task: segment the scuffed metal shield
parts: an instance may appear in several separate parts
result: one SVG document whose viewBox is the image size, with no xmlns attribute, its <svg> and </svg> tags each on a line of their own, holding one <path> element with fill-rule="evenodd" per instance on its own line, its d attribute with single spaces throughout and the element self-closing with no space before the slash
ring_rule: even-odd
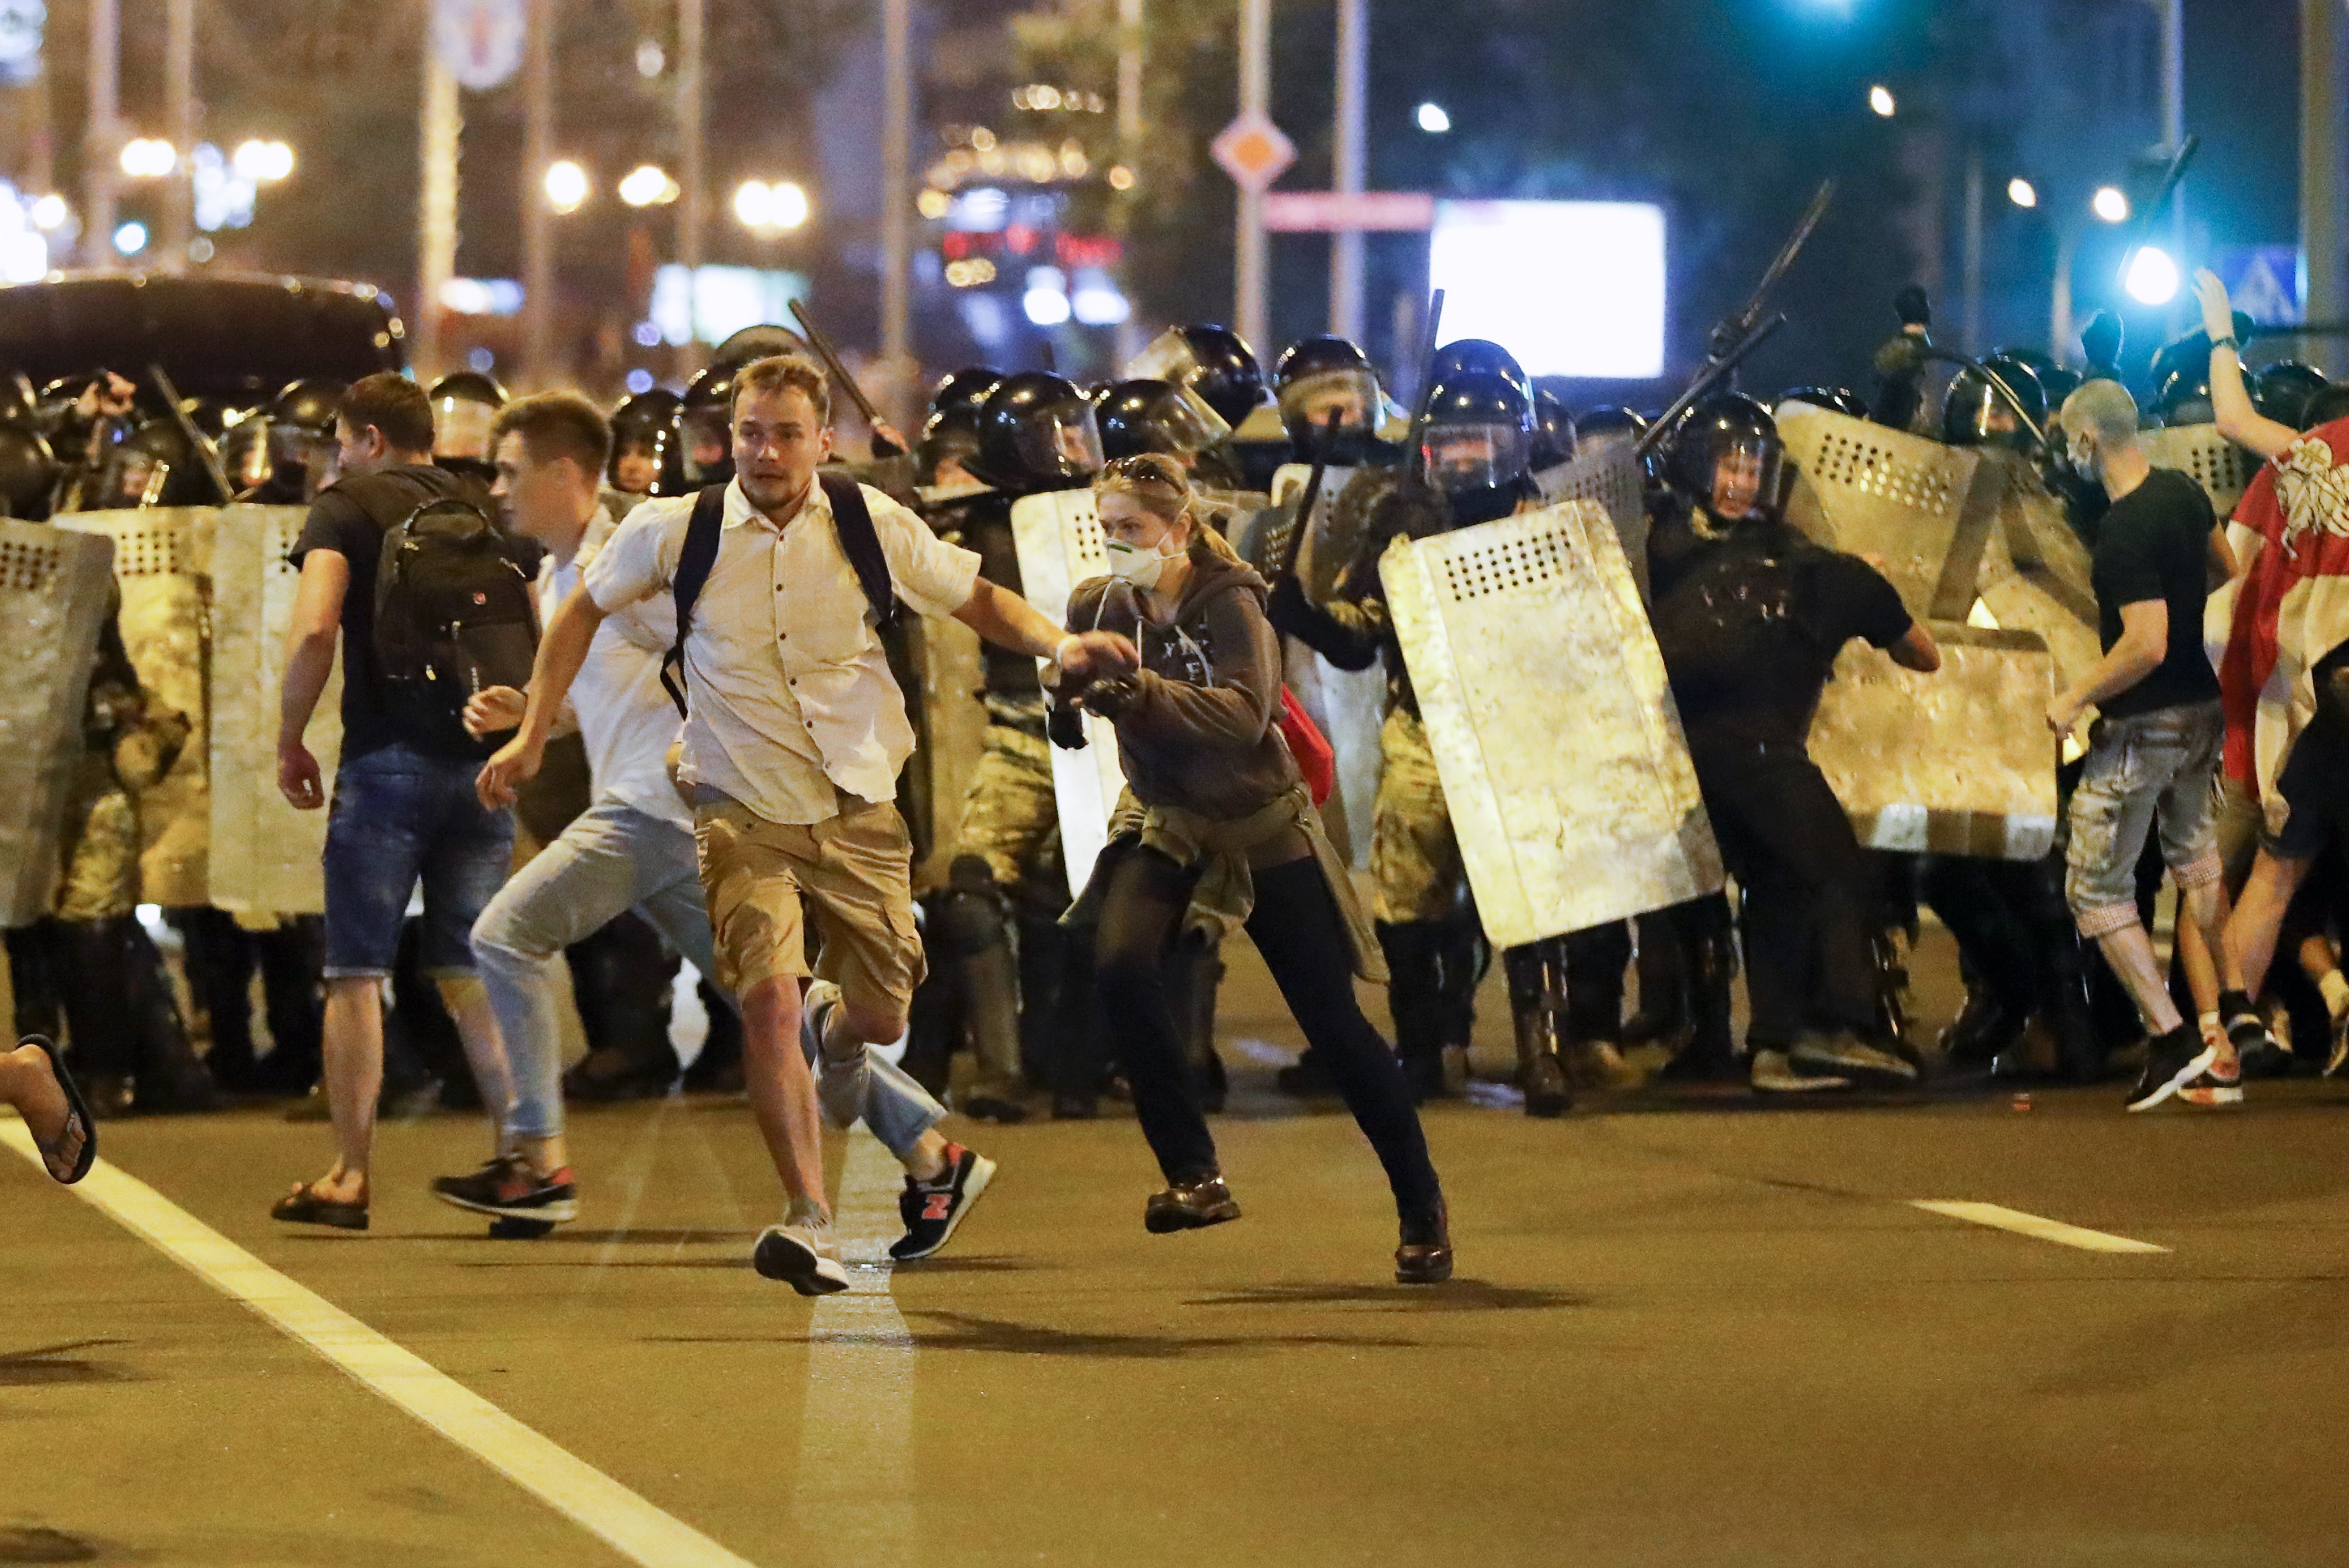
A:
<svg viewBox="0 0 2349 1568">
<path fill-rule="evenodd" d="M 1342 671 L 1296 638 L 1283 637 L 1284 678 L 1294 696 L 1331 744 L 1335 763 L 1334 787 L 1321 809 L 1325 827 L 1341 855 L 1357 869 L 1368 868 L 1374 804 L 1381 769 L 1381 731 L 1385 711 L 1386 676 L 1379 663 L 1361 671 Z M 1341 507 L 1337 502 L 1363 469 L 1330 467 L 1298 552 L 1297 571 L 1306 593 L 1319 600 L 1333 593 L 1356 558 L 1369 505 Z M 1284 548 L 1310 474 L 1310 465 L 1290 464 L 1277 469 L 1272 481 L 1273 509 L 1264 516 L 1281 521 L 1262 530 L 1268 550 Z"/>
<path fill-rule="evenodd" d="M 1398 539 L 1381 560 L 1381 575 L 1484 926 L 1495 946 L 1512 946 L 1669 906 L 1720 889 L 1723 872 L 1656 645 L 1622 551 L 1597 502 L 1578 500 L 1415 542 Z"/>
<path fill-rule="evenodd" d="M 7 626 L 10 648 L 8 677 L 0 683 L 0 894 L 5 894 L 5 924 L 13 928 L 31 923 L 48 913 L 59 871 L 61 820 L 73 771 L 83 752 L 83 721 L 89 678 L 110 595 L 111 542 L 104 538 L 12 520 L 0 520 L 0 623 Z"/>
<path fill-rule="evenodd" d="M 210 635 L 208 586 L 215 508 L 156 508 L 65 514 L 55 521 L 61 526 L 107 536 L 114 542 L 114 573 L 122 595 L 118 619 L 127 652 L 150 703 L 178 712 L 191 721 L 190 741 L 161 781 L 139 792 L 141 902 L 179 908 L 209 903 L 207 867 L 211 814 L 208 783 L 205 674 Z"/>
<path fill-rule="evenodd" d="M 328 812 L 296 810 L 277 789 L 276 742 L 287 641 L 294 621 L 300 573 L 288 559 L 306 515 L 301 507 L 235 506 L 220 510 L 213 521 L 212 560 L 213 626 L 210 757 L 210 902 L 223 910 L 258 913 L 316 913 L 324 911 L 322 862 Z M 339 655 L 305 737 L 326 779 L 333 779 L 339 758 L 341 669 Z"/>
<path fill-rule="evenodd" d="M 983 748 L 988 716 L 979 696 L 985 682 L 982 644 L 975 631 L 951 617 L 903 617 L 907 642 L 906 655 L 917 680 L 916 719 L 921 742 L 907 768 L 911 816 L 916 846 L 916 890 L 923 893 L 943 885 L 969 785 Z"/>
<path fill-rule="evenodd" d="M 2053 663 L 2045 644 L 2033 633 L 1939 624 L 1930 628 L 1943 653 L 1943 667 L 1930 676 L 1901 669 L 1882 651 L 1855 641 L 1842 651 L 1809 730 L 1807 748 L 1850 817 L 1861 843 L 1878 850 L 2034 861 L 2052 849 L 2056 820 L 2056 743 L 2043 719 L 2054 689 Z"/>
<path fill-rule="evenodd" d="M 1012 506 L 1010 521 L 1026 599 L 1048 618 L 1065 625 L 1071 593 L 1078 583 L 1107 573 L 1106 553 L 1094 496 L 1089 490 L 1058 491 L 1019 498 Z M 1112 725 L 1090 713 L 1083 717 L 1088 745 L 1080 750 L 1051 749 L 1062 853 L 1072 894 L 1081 894 L 1109 837 L 1109 816 L 1125 785 Z"/>
<path fill-rule="evenodd" d="M 2215 425 L 2192 425 L 2140 432 L 2139 446 L 2154 467 L 2181 470 L 2196 480 L 2209 498 L 2218 518 L 2228 520 L 2258 471 L 2260 459 L 2224 437 Z"/>
<path fill-rule="evenodd" d="M 1535 475 L 1543 500 L 1548 504 L 1584 500 L 1596 501 L 1611 523 L 1644 602 L 1650 595 L 1647 552 L 1649 521 L 1644 502 L 1644 487 L 1634 444 L 1627 438 L 1591 442 L 1568 461 Z"/>
<path fill-rule="evenodd" d="M 1797 474 L 1786 507 L 1786 521 L 1816 541 L 1836 550 L 1875 557 L 1914 617 L 1962 622 L 1971 609 L 1981 561 L 1995 520 L 2002 486 L 2001 472 L 1974 449 L 1956 448 L 1831 411 L 1790 411 L 1778 424 Z"/>
<path fill-rule="evenodd" d="M 2046 489 L 2034 469 L 2019 454 L 1996 450 L 1984 455 L 2002 470 L 2004 487 L 1999 508 L 1999 522 L 1984 552 L 1976 589 L 1983 609 L 1998 628 L 2034 633 L 2047 644 L 2058 687 L 2071 686 L 2101 658 L 2089 551 L 2067 521 L 2063 501 Z"/>
</svg>

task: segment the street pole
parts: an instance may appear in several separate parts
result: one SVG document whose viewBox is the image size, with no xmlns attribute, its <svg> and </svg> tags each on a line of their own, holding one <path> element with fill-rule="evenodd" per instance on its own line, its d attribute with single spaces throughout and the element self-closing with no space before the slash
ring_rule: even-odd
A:
<svg viewBox="0 0 2349 1568">
<path fill-rule="evenodd" d="M 543 185 L 553 152 L 554 0 L 529 0 L 526 22 L 523 92 L 525 119 L 521 190 L 523 287 L 523 343 L 520 382 L 525 391 L 537 391 L 554 384 L 554 368 L 550 362 L 554 301 L 553 211 Z"/>
<path fill-rule="evenodd" d="M 1118 0 L 1117 99 L 1117 135 L 1121 159 L 1131 170 L 1140 154 L 1144 125 L 1143 84 L 1144 0 Z"/>
<path fill-rule="evenodd" d="M 118 0 L 88 0 L 88 117 L 84 145 L 84 263 L 98 268 L 112 267 L 117 258 L 112 245 L 120 138 L 118 119 L 119 49 Z"/>
<path fill-rule="evenodd" d="M 2070 361 L 2074 335 L 2073 272 L 2075 261 L 2079 230 L 2076 222 L 2061 226 L 2057 233 L 2050 326 L 2050 352 L 2060 366 Z"/>
<path fill-rule="evenodd" d="M 1355 195 L 1365 190 L 1368 48 L 1367 0 L 1337 0 L 1335 123 L 1333 139 L 1333 189 L 1341 194 Z M 1330 332 L 1336 336 L 1358 342 L 1362 333 L 1364 239 L 1361 230 L 1342 227 L 1332 235 L 1330 287 Z"/>
<path fill-rule="evenodd" d="M 885 93 L 882 148 L 883 184 L 881 212 L 882 286 L 881 291 L 882 341 L 881 398 L 885 412 L 900 424 L 908 422 L 908 396 L 919 375 L 911 347 L 910 162 L 912 87 L 910 0 L 884 0 Z"/>
<path fill-rule="evenodd" d="M 1266 342 L 1268 242 L 1266 228 L 1264 193 L 1244 182 L 1238 189 L 1236 261 L 1235 330 L 1253 347 Z M 1239 108 L 1243 115 L 1268 116 L 1269 86 L 1270 0 L 1243 0 L 1239 57 Z"/>
<path fill-rule="evenodd" d="M 702 263 L 707 198 L 704 151 L 705 112 L 704 78 L 705 0 L 678 0 L 678 65 L 675 109 L 679 146 L 681 194 L 678 224 L 678 262 L 686 269 L 690 299 Z M 696 320 L 690 334 L 698 343 L 698 327 Z"/>
<path fill-rule="evenodd" d="M 2184 45 L 2183 0 L 2156 0 L 2161 7 L 2162 131 L 2164 155 L 2174 157 L 2186 140 L 2184 94 Z M 2186 193 L 2182 184 L 2172 194 L 2169 212 L 2171 253 L 2183 277 L 2189 263 L 2187 256 Z M 2182 287 L 2168 307 L 2168 330 L 2173 337 L 2180 331 L 2190 290 Z"/>
<path fill-rule="evenodd" d="M 411 335 L 413 371 L 418 381 L 429 385 L 444 370 L 441 326 L 443 292 L 454 273 L 457 239 L 459 152 L 461 121 L 458 83 L 435 47 L 428 7 L 420 137 L 421 186 L 419 219 L 419 278 Z"/>
<path fill-rule="evenodd" d="M 2303 321 L 2335 321 L 2349 314 L 2349 277 L 2344 277 L 2344 238 L 2342 207 L 2344 191 L 2342 125 L 2343 15 L 2339 0 L 2301 0 L 2300 234 L 2306 280 Z M 2332 377 L 2342 373 L 2345 358 L 2341 339 L 2327 336 L 2298 339 L 2297 356 Z"/>
<path fill-rule="evenodd" d="M 1979 144 L 1968 144 L 1963 192 L 1961 344 L 1967 355 L 1978 355 L 1982 352 L 1985 240 L 1984 186 L 1983 165 Z"/>
<path fill-rule="evenodd" d="M 192 160 L 198 132 L 194 77 L 195 42 L 195 0 L 168 0 L 166 10 L 165 73 L 165 116 L 176 161 L 162 188 L 159 259 L 164 273 L 177 274 L 186 271 L 192 232 Z"/>
</svg>

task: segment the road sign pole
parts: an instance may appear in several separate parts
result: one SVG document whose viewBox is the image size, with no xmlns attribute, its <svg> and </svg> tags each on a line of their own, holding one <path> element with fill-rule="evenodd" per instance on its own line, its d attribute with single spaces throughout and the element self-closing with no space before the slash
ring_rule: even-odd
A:
<svg viewBox="0 0 2349 1568">
<path fill-rule="evenodd" d="M 1264 185 L 1249 180 L 1239 183 L 1236 264 L 1235 329 L 1253 346 L 1261 349 L 1267 342 L 1268 243 L 1264 219 Z M 1243 0 L 1240 43 L 1239 106 L 1242 118 L 1268 118 L 1270 0 Z"/>
<path fill-rule="evenodd" d="M 1368 44 L 1368 0 L 1338 0 L 1337 14 L 1333 189 L 1345 195 L 1359 195 L 1365 188 L 1366 144 L 1365 115 Z M 1359 343 L 1363 329 L 1362 297 L 1364 242 L 1359 228 L 1336 232 L 1331 242 L 1330 288 L 1330 332 L 1335 335 Z"/>
</svg>

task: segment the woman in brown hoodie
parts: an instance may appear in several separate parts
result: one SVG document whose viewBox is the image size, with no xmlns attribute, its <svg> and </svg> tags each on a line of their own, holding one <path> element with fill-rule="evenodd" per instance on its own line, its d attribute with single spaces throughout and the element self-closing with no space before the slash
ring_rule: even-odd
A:
<svg viewBox="0 0 2349 1568">
<path fill-rule="evenodd" d="M 1106 1015 L 1120 1026 L 1139 1119 L 1169 1186 L 1147 1202 L 1144 1224 L 1158 1234 L 1239 1218 L 1185 1066 L 1164 983 L 1164 958 L 1195 892 L 1213 882 L 1216 906 L 1249 909 L 1246 926 L 1313 1049 L 1321 1055 L 1386 1171 L 1402 1220 L 1395 1274 L 1403 1284 L 1443 1281 L 1454 1267 L 1444 1203 L 1410 1093 L 1388 1046 L 1358 1008 L 1352 978 L 1383 979 L 1376 944 L 1280 731 L 1281 660 L 1278 636 L 1265 616 L 1266 585 L 1195 513 L 1190 483 L 1174 460 L 1150 453 L 1111 463 L 1095 485 L 1112 574 L 1079 584 L 1070 601 L 1070 626 L 1123 632 L 1143 653 L 1140 671 L 1057 696 L 1113 723 L 1128 787 L 1082 901 L 1099 911 L 1095 978 Z"/>
</svg>

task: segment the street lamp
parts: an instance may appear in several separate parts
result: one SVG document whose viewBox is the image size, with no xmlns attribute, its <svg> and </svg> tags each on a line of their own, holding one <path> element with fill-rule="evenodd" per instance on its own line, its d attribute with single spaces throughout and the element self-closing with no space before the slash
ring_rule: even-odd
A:
<svg viewBox="0 0 2349 1568">
<path fill-rule="evenodd" d="M 2167 252 L 2157 246 L 2147 245 L 2139 249 L 2130 260 L 2125 275 L 2124 285 L 2129 295 L 2139 303 L 2151 306 L 2168 305 L 2178 294 L 2181 280 L 2178 264 Z"/>
<path fill-rule="evenodd" d="M 136 179 L 160 178 L 171 172 L 178 160 L 176 151 L 171 142 L 159 139 L 138 138 L 125 143 L 119 155 L 119 166 L 124 175 Z"/>
<path fill-rule="evenodd" d="M 2039 199 L 2035 188 L 2028 179 L 2019 176 L 2011 180 L 2007 188 L 2007 192 L 2010 201 L 2016 207 L 2028 210 L 2036 208 Z"/>
<path fill-rule="evenodd" d="M 295 163 L 294 150 L 285 141 L 252 139 L 238 145 L 232 155 L 231 165 L 238 177 L 254 184 L 277 182 L 290 176 Z"/>
<path fill-rule="evenodd" d="M 1429 100 L 1418 106 L 1414 119 L 1419 129 L 1427 134 L 1444 134 L 1450 131 L 1452 125 L 1448 113 L 1442 106 Z"/>
<path fill-rule="evenodd" d="M 51 193 L 39 198 L 30 205 L 29 214 L 35 225 L 43 231 L 54 231 L 62 226 L 70 215 L 67 203 L 61 194 Z"/>
<path fill-rule="evenodd" d="M 1879 84 L 1871 87 L 1868 93 L 1868 103 L 1872 111 L 1880 118 L 1889 119 L 1895 116 L 1898 107 L 1896 98 L 1889 88 Z"/>
<path fill-rule="evenodd" d="M 2091 210 L 2098 219 L 2109 224 L 2118 224 L 2127 222 L 2131 213 L 2131 205 L 2126 193 L 2116 186 L 2107 185 L 2096 189 L 2091 199 Z"/>
<path fill-rule="evenodd" d="M 577 210 L 586 200 L 590 188 L 586 172 L 577 162 L 564 159 L 549 166 L 543 178 L 543 190 L 550 205 L 557 213 L 566 214 Z"/>
<path fill-rule="evenodd" d="M 647 164 L 636 167 L 622 179 L 616 189 L 622 201 L 630 207 L 640 208 L 674 201 L 680 193 L 679 186 L 657 166 Z"/>
</svg>

